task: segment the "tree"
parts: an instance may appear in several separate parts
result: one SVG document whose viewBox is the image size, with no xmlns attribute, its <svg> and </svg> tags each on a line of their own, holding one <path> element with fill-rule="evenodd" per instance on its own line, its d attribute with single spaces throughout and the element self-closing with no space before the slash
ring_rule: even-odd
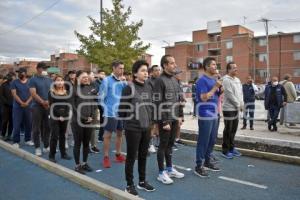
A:
<svg viewBox="0 0 300 200">
<path fill-rule="evenodd" d="M 138 35 L 139 29 L 143 26 L 143 21 L 141 20 L 138 22 L 128 22 L 132 11 L 131 7 L 125 8 L 122 4 L 122 0 L 112 0 L 113 4 L 113 10 L 103 9 L 102 11 L 103 23 L 101 24 L 91 17 L 87 17 L 91 20 L 91 26 L 88 28 L 93 32 L 89 36 L 85 36 L 75 31 L 75 34 L 81 43 L 80 49 L 76 51 L 82 55 L 86 57 L 91 63 L 98 64 L 99 67 L 107 72 L 111 72 L 111 65 L 112 61 L 116 60 L 120 60 L 124 62 L 126 71 L 129 71 L 134 61 L 138 59 L 141 55 L 145 53 L 150 46 L 150 44 L 145 45 L 140 39 Z"/>
</svg>

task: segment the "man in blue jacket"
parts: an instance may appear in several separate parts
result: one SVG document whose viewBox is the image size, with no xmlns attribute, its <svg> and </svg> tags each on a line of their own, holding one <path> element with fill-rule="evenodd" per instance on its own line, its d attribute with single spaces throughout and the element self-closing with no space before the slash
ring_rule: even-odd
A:
<svg viewBox="0 0 300 200">
<path fill-rule="evenodd" d="M 265 109 L 269 111 L 270 118 L 268 122 L 268 129 L 271 131 L 277 131 L 277 125 L 276 127 L 277 120 L 280 110 L 280 108 L 286 105 L 287 99 L 287 95 L 285 90 L 283 86 L 278 83 L 278 78 L 276 77 L 272 77 L 272 80 L 270 85 L 269 83 L 266 87 L 265 92 L 265 100 L 264 105 L 265 103 Z"/>
<path fill-rule="evenodd" d="M 245 107 L 243 121 L 243 127 L 241 128 L 242 130 L 246 129 L 247 125 L 247 120 L 248 118 L 250 123 L 250 130 L 254 130 L 253 125 L 254 118 L 255 102 L 255 92 L 259 91 L 258 90 L 256 86 L 254 85 L 253 80 L 251 76 L 248 76 L 247 83 L 243 84 L 243 98 Z M 248 117 L 248 112 L 249 114 L 249 118 Z"/>
</svg>

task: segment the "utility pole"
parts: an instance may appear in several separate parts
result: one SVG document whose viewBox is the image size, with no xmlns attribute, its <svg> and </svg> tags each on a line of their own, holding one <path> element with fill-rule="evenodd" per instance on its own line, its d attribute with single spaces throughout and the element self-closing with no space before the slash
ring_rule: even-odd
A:
<svg viewBox="0 0 300 200">
<path fill-rule="evenodd" d="M 269 23 L 271 20 L 264 18 L 263 17 L 260 21 L 264 23 L 266 34 L 266 41 L 267 57 L 267 82 L 270 81 L 270 68 L 269 64 L 270 66 L 269 57 L 269 26 L 268 28 L 269 24 Z"/>
<path fill-rule="evenodd" d="M 100 0 L 100 19 L 101 33 L 101 44 L 102 42 L 102 30 L 103 18 L 102 14 L 103 6 L 103 0 Z"/>
</svg>

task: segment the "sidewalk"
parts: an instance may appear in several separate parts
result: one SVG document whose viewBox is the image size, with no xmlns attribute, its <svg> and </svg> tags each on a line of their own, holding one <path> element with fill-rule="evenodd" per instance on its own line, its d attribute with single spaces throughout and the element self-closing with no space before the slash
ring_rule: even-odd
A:
<svg viewBox="0 0 300 200">
<path fill-rule="evenodd" d="M 237 143 L 246 148 L 253 148 L 258 150 L 291 155 L 300 155 L 300 129 L 292 129 L 288 128 L 283 125 L 278 125 L 278 132 L 270 132 L 267 127 L 267 124 L 263 121 L 254 121 L 254 131 L 249 130 L 248 126 L 246 130 L 241 130 L 242 124 L 242 120 L 240 120 L 238 130 L 236 135 L 236 139 Z M 198 133 L 198 127 L 197 118 L 193 118 L 190 114 L 185 116 L 185 121 L 181 128 L 182 136 L 183 139 L 196 140 Z M 218 143 L 221 144 L 222 139 L 223 135 L 224 123 L 222 118 L 221 118 L 219 130 L 218 135 Z"/>
</svg>

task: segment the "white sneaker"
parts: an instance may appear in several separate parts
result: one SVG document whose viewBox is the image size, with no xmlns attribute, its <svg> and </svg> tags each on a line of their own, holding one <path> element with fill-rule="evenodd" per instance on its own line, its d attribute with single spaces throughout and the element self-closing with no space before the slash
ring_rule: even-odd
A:
<svg viewBox="0 0 300 200">
<path fill-rule="evenodd" d="M 31 140 L 24 143 L 27 145 L 30 146 L 34 146 L 34 144 Z"/>
<path fill-rule="evenodd" d="M 156 153 L 156 149 L 155 149 L 154 145 L 150 145 L 150 147 L 148 149 L 149 152 L 152 153 Z"/>
<path fill-rule="evenodd" d="M 19 148 L 19 143 L 15 143 L 14 142 L 13 147 L 18 148 Z"/>
<path fill-rule="evenodd" d="M 50 152 L 50 147 L 46 147 L 48 148 L 43 148 L 43 153 L 46 153 Z"/>
<path fill-rule="evenodd" d="M 166 171 L 162 171 L 164 172 L 161 174 L 159 174 L 158 178 L 157 176 L 157 180 L 163 183 L 164 184 L 172 184 L 173 182 L 173 181 L 169 176 Z"/>
<path fill-rule="evenodd" d="M 35 155 L 38 156 L 42 156 L 42 153 L 41 148 L 36 148 L 35 151 Z"/>
<path fill-rule="evenodd" d="M 180 172 L 179 172 L 175 169 L 173 167 L 171 172 L 167 172 L 169 177 L 179 178 L 179 179 L 184 177 L 184 174 Z"/>
</svg>

